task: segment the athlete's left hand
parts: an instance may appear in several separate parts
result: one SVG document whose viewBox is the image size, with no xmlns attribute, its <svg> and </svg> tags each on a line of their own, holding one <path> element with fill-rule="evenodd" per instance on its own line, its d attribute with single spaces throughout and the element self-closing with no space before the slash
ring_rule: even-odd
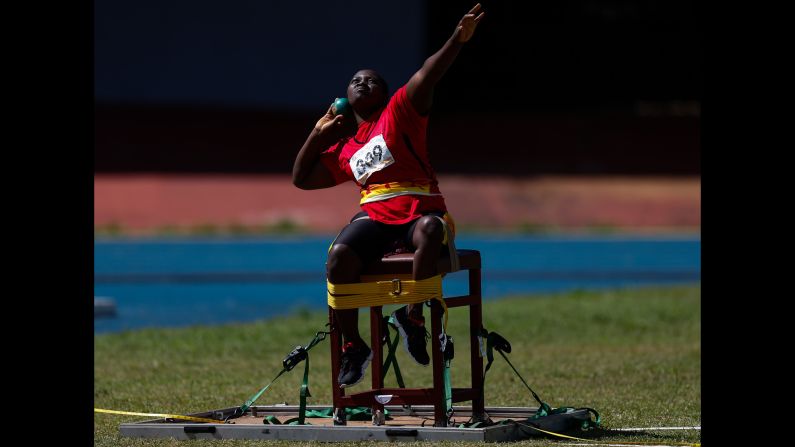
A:
<svg viewBox="0 0 795 447">
<path fill-rule="evenodd" d="M 476 18 L 476 14 L 481 10 L 481 4 L 477 3 L 467 14 L 465 14 L 457 26 L 454 35 L 456 41 L 463 43 L 469 41 L 473 35 L 475 30 L 485 13 L 481 12 Z"/>
</svg>

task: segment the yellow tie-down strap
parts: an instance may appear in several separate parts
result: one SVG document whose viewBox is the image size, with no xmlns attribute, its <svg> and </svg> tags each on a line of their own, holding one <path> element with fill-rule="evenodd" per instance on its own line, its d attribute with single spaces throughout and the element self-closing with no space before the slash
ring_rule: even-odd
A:
<svg viewBox="0 0 795 447">
<path fill-rule="evenodd" d="M 112 410 L 95 408 L 94 411 L 100 413 L 117 414 L 122 415 L 145 416 L 164 418 L 179 419 L 200 422 L 222 424 L 226 421 L 220 420 L 188 416 L 173 414 L 151 413 L 132 412 L 124 411 Z"/>
<path fill-rule="evenodd" d="M 335 309 L 350 309 L 397 304 L 414 304 L 435 299 L 439 301 L 444 311 L 444 327 L 445 333 L 447 326 L 447 307 L 442 295 L 442 275 L 438 275 L 422 280 L 408 280 L 395 278 L 390 280 L 344 284 L 334 284 L 327 281 L 327 289 L 328 305 Z"/>
</svg>

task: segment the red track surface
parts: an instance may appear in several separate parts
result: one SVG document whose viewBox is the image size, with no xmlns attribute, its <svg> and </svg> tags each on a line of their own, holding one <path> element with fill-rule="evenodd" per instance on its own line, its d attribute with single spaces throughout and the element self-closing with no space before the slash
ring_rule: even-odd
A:
<svg viewBox="0 0 795 447">
<path fill-rule="evenodd" d="M 439 181 L 449 209 L 461 228 L 478 226 L 499 229 L 515 229 L 521 225 L 549 226 L 564 229 L 578 229 L 590 226 L 603 226 L 632 231 L 697 231 L 700 227 L 700 179 L 696 177 L 678 178 L 653 177 L 546 177 L 527 179 L 490 178 L 463 176 L 440 176 Z M 132 233 L 148 233 L 168 226 L 186 228 L 209 225 L 222 229 L 234 224 L 250 227 L 275 224 L 286 220 L 315 231 L 336 232 L 358 211 L 358 191 L 352 182 L 325 190 L 305 191 L 294 188 L 288 176 L 202 175 L 99 175 L 95 176 L 94 226 L 99 227 L 115 224 Z"/>
</svg>

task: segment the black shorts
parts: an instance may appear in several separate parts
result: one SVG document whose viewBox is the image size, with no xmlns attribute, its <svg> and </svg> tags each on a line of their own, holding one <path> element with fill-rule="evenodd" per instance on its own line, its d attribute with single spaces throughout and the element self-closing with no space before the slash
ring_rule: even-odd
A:
<svg viewBox="0 0 795 447">
<path fill-rule="evenodd" d="M 335 239 L 332 245 L 343 244 L 352 248 L 357 254 L 364 264 L 379 260 L 387 253 L 406 250 L 412 253 L 415 249 L 411 240 L 419 218 L 404 224 L 392 225 L 379 222 L 369 219 L 367 213 L 363 211 L 356 214 Z M 443 217 L 445 212 L 430 212 L 423 214 Z"/>
</svg>

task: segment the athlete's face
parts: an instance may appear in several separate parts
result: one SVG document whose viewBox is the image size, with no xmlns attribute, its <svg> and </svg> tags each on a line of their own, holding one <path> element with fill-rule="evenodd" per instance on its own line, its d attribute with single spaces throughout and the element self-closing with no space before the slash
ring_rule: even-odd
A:
<svg viewBox="0 0 795 447">
<path fill-rule="evenodd" d="M 386 87 L 377 72 L 370 70 L 360 70 L 352 78 L 347 88 L 347 96 L 350 103 L 357 112 L 364 112 L 364 114 L 368 114 L 384 104 L 387 94 Z"/>
</svg>

